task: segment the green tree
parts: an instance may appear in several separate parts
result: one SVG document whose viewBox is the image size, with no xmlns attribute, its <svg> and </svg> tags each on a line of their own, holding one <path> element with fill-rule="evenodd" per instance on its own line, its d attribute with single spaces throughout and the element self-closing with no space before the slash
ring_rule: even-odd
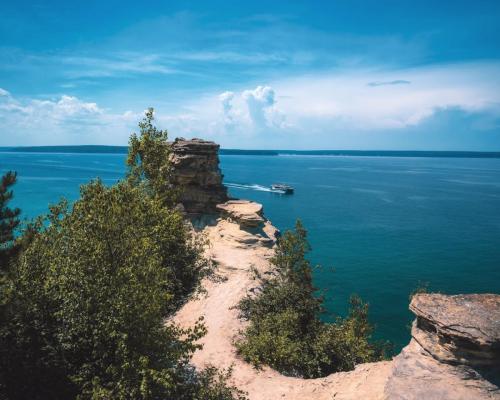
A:
<svg viewBox="0 0 500 400">
<path fill-rule="evenodd" d="M 323 376 L 333 372 L 351 370 L 358 363 L 378 360 L 383 357 L 383 348 L 372 343 L 370 339 L 373 329 L 368 320 L 368 306 L 355 296 L 351 297 L 351 307 L 349 315 L 345 318 L 339 318 L 333 323 L 324 323 L 320 317 L 324 312 L 323 297 L 319 295 L 312 282 L 312 268 L 306 256 L 310 248 L 306 236 L 306 230 L 298 220 L 294 232 L 288 230 L 279 240 L 271 262 L 274 267 L 271 277 L 256 275 L 260 282 L 260 291 L 257 295 L 247 296 L 239 303 L 240 317 L 250 321 L 247 328 L 236 343 L 239 353 L 248 361 L 257 366 L 266 364 L 287 375 L 311 378 Z"/>
<path fill-rule="evenodd" d="M 9 171 L 0 179 L 0 273 L 6 271 L 9 261 L 16 252 L 18 248 L 14 242 L 14 232 L 20 223 L 19 219 L 20 209 L 16 208 L 9 208 L 8 203 L 13 199 L 13 193 L 10 189 L 16 182 L 17 176 L 15 172 Z"/>
<path fill-rule="evenodd" d="M 146 111 L 144 119 L 139 123 L 140 132 L 139 135 L 133 133 L 130 138 L 129 143 L 129 150 L 127 159 L 128 173 L 128 180 L 137 185 L 141 184 L 145 186 L 150 193 L 160 198 L 166 205 L 175 205 L 176 192 L 170 181 L 172 170 L 170 161 L 171 147 L 168 141 L 168 134 L 167 130 L 159 130 L 153 125 L 154 117 L 154 109 L 150 108 Z"/>
<path fill-rule="evenodd" d="M 215 399 L 243 398 L 240 392 L 226 385 L 226 374 L 213 369 L 198 373 L 188 364 L 192 352 L 198 347 L 195 343 L 206 331 L 200 320 L 192 329 L 184 330 L 164 321 L 196 287 L 209 267 L 201 257 L 200 250 L 179 213 L 166 208 L 158 198 L 149 196 L 141 187 L 131 185 L 125 181 L 107 189 L 99 180 L 82 187 L 81 197 L 71 208 L 64 202 L 51 207 L 51 212 L 37 230 L 31 229 L 29 243 L 20 256 L 13 271 L 13 285 L 12 306 L 5 324 L 0 329 L 0 388 L 7 399 Z"/>
</svg>

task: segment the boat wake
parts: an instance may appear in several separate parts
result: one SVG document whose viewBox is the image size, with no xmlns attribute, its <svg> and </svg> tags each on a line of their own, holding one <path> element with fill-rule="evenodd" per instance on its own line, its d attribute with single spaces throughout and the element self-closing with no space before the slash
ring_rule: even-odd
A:
<svg viewBox="0 0 500 400">
<path fill-rule="evenodd" d="M 250 190 L 268 192 L 274 192 L 273 190 L 268 187 L 256 184 L 248 184 L 228 183 L 223 183 L 229 188 L 233 188 L 237 189 Z"/>
</svg>

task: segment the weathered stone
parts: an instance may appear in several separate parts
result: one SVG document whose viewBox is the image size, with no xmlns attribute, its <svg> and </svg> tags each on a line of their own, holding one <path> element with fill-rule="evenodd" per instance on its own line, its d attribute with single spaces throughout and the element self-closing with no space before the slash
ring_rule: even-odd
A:
<svg viewBox="0 0 500 400">
<path fill-rule="evenodd" d="M 263 208 L 261 204 L 255 202 L 244 200 L 230 200 L 222 204 L 217 205 L 217 209 L 223 217 L 228 218 L 236 222 L 243 227 L 257 227 L 262 225 L 265 220 L 262 216 L 263 212 Z"/>
<path fill-rule="evenodd" d="M 222 183 L 223 176 L 220 171 L 218 153 L 219 147 L 216 143 L 199 139 L 186 140 L 182 138 L 178 138 L 172 144 L 172 152 L 171 159 L 173 170 L 172 183 L 180 189 L 180 201 L 188 215 L 212 214 L 216 213 L 216 205 L 224 202 L 228 200 L 227 189 Z"/>
<path fill-rule="evenodd" d="M 412 340 L 393 361 L 392 371 L 385 386 L 385 398 L 390 399 L 398 399 L 415 400 L 419 399 L 454 400 L 483 399 L 500 399 L 500 391 L 498 387 L 500 360 L 500 295 L 486 294 L 457 295 L 453 296 L 437 294 L 418 294 L 413 297 L 409 308 L 418 316 L 412 327 Z"/>
<path fill-rule="evenodd" d="M 384 389 L 384 398 L 388 400 L 483 400 L 500 399 L 500 393 L 497 386 L 483 377 L 479 372 L 470 367 L 462 365 L 451 365 L 440 362 L 432 357 L 416 340 L 412 339 L 409 344 L 392 360 L 392 369 Z"/>
<path fill-rule="evenodd" d="M 412 330 L 412 336 L 437 360 L 453 364 L 462 364 L 481 367 L 500 363 L 500 295 L 488 294 L 475 294 L 450 296 L 439 294 L 420 294 L 413 297 L 409 308 L 417 317 Z"/>
</svg>

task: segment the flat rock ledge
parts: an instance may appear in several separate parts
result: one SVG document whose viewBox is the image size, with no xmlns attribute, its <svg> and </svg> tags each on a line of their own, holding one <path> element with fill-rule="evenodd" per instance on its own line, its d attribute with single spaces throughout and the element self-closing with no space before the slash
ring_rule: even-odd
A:
<svg viewBox="0 0 500 400">
<path fill-rule="evenodd" d="M 215 208 L 220 212 L 221 216 L 234 221 L 243 227 L 260 227 L 265 221 L 263 214 L 263 208 L 261 204 L 252 201 L 242 200 L 230 200 L 222 204 L 218 204 Z"/>
<path fill-rule="evenodd" d="M 217 210 L 221 218 L 218 223 L 216 228 L 219 232 L 220 237 L 224 240 L 229 240 L 236 246 L 240 248 L 251 247 L 255 248 L 261 246 L 271 248 L 276 242 L 279 232 L 263 215 L 263 208 L 261 204 L 252 201 L 242 200 L 230 200 L 216 206 Z"/>
</svg>

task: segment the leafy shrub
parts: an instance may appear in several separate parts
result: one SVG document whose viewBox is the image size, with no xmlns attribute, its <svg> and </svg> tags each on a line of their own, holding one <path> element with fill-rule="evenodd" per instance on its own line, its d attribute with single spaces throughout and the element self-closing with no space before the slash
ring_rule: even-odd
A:
<svg viewBox="0 0 500 400">
<path fill-rule="evenodd" d="M 310 249 L 306 237 L 306 232 L 301 223 L 297 222 L 295 232 L 288 231 L 279 239 L 274 257 L 271 261 L 275 270 L 271 277 L 257 276 L 261 283 L 260 292 L 256 295 L 244 297 L 239 304 L 240 317 L 249 321 L 248 326 L 235 345 L 243 358 L 257 366 L 266 364 L 287 375 L 309 378 L 321 377 L 333 372 L 352 370 L 357 363 L 376 361 L 383 358 L 384 348 L 369 341 L 373 330 L 368 320 L 368 305 L 364 303 L 356 296 L 352 296 L 350 312 L 346 318 L 338 318 L 333 324 L 321 321 L 320 316 L 324 312 L 323 297 L 317 295 L 317 291 L 312 282 L 312 268 L 305 256 Z"/>
<path fill-rule="evenodd" d="M 35 234 L 31 243 L 21 257 L 14 273 L 14 311 L 7 331 L 2 331 L 4 342 L 17 351 L 12 354 L 2 354 L 2 369 L 6 383 L 25 386 L 32 379 L 30 386 L 38 389 L 45 386 L 48 393 L 31 393 L 29 398 L 70 398 L 78 394 L 86 398 L 156 398 L 173 390 L 176 380 L 176 367 L 186 365 L 196 346 L 193 342 L 204 334 L 204 327 L 200 324 L 188 331 L 183 331 L 172 325 L 163 325 L 162 320 L 177 307 L 185 296 L 192 291 L 207 267 L 200 257 L 198 248 L 192 244 L 189 231 L 178 213 L 169 210 L 137 189 L 123 182 L 109 189 L 97 181 L 82 187 L 81 198 L 70 211 L 65 202 L 53 207 L 47 221 L 48 225 Z"/>
<path fill-rule="evenodd" d="M 154 109 L 150 108 L 146 111 L 144 119 L 139 123 L 140 132 L 138 136 L 135 132 L 132 134 L 129 141 L 129 149 L 126 162 L 128 167 L 128 181 L 136 185 L 142 185 L 152 195 L 162 200 L 164 204 L 172 206 L 175 205 L 177 196 L 177 189 L 172 186 L 171 182 L 172 168 L 169 160 L 171 152 L 171 147 L 168 141 L 168 134 L 167 130 L 159 130 L 153 125 L 154 117 Z"/>
</svg>

